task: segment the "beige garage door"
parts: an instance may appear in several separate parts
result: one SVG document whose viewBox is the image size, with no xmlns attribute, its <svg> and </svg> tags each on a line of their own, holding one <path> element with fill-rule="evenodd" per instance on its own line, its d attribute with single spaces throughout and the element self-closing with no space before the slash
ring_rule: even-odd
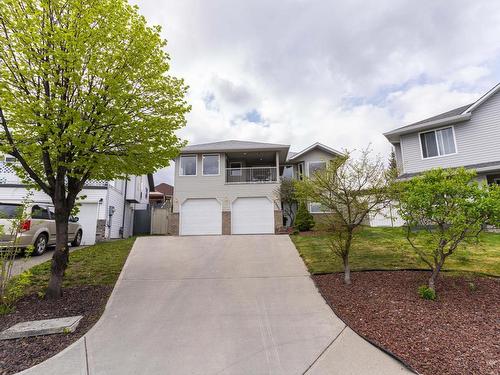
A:
<svg viewBox="0 0 500 375">
<path fill-rule="evenodd" d="M 233 202 L 232 207 L 231 219 L 232 225 L 232 234 L 269 234 L 274 233 L 274 214 L 273 203 L 268 199 L 264 197 L 250 197 L 248 198 L 238 198 Z"/>
<path fill-rule="evenodd" d="M 215 199 L 188 199 L 181 205 L 180 214 L 180 235 L 213 235 L 222 234 L 222 215 L 220 203 Z"/>
</svg>

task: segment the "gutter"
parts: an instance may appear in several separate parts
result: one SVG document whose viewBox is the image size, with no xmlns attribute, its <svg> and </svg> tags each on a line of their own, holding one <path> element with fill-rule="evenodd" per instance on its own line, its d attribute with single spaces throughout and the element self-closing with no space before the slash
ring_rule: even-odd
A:
<svg viewBox="0 0 500 375">
<path fill-rule="evenodd" d="M 122 227 L 121 236 L 122 240 L 124 237 L 125 239 L 124 234 L 125 214 L 126 204 L 127 188 L 128 178 L 125 179 L 124 190 L 123 201 L 122 220 Z"/>
<path fill-rule="evenodd" d="M 394 143 L 399 143 L 399 137 L 406 134 L 413 133 L 417 131 L 421 131 L 432 128 L 438 126 L 452 124 L 461 122 L 466 121 L 470 119 L 472 115 L 471 113 L 465 113 L 460 115 L 449 117 L 442 119 L 432 121 L 397 129 L 384 133 L 383 134 L 391 143 L 396 142 Z"/>
</svg>

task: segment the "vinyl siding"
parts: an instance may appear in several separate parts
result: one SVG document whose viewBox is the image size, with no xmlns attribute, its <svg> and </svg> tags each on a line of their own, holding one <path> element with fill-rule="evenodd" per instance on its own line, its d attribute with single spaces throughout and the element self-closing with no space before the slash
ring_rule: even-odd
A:
<svg viewBox="0 0 500 375">
<path fill-rule="evenodd" d="M 462 166 L 480 163 L 498 161 L 500 160 L 500 92 L 493 96 L 474 111 L 470 120 L 454 125 L 457 153 L 429 159 L 422 159 L 419 137 L 418 133 L 414 133 L 401 136 L 401 140 L 402 154 L 404 158 L 403 167 L 405 173 L 413 173 L 439 167 L 445 168 Z"/>
<path fill-rule="evenodd" d="M 329 153 L 323 151 L 319 149 L 314 149 L 302 155 L 297 159 L 293 159 L 294 169 L 294 176 L 297 176 L 297 164 L 304 162 L 305 175 L 308 176 L 309 174 L 309 162 L 326 161 L 330 161 L 335 157 Z"/>
<path fill-rule="evenodd" d="M 279 203 L 275 199 L 275 191 L 279 185 L 278 183 L 259 183 L 237 184 L 225 184 L 225 171 L 226 159 L 224 153 L 220 153 L 220 174 L 215 176 L 202 176 L 202 154 L 197 154 L 197 176 L 179 176 L 179 158 L 176 159 L 175 166 L 175 183 L 173 205 L 173 213 L 179 213 L 179 207 L 186 199 L 193 198 L 216 198 L 222 205 L 223 211 L 229 211 L 232 203 L 237 197 L 266 197 L 275 202 L 275 209 L 279 210 Z"/>
</svg>

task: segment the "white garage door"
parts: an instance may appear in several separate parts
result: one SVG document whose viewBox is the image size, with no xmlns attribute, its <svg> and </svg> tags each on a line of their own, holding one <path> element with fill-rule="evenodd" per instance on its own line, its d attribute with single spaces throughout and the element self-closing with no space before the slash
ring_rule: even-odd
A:
<svg viewBox="0 0 500 375">
<path fill-rule="evenodd" d="M 207 235 L 222 234 L 222 216 L 220 203 L 215 199 L 188 199 L 181 205 L 180 216 L 180 235 Z"/>
<path fill-rule="evenodd" d="M 269 199 L 262 197 L 254 197 L 250 198 L 239 198 L 234 201 L 232 205 L 231 222 L 232 220 L 232 234 L 261 234 L 274 233 L 274 213 L 273 204 Z"/>
<path fill-rule="evenodd" d="M 81 206 L 78 214 L 79 222 L 82 226 L 83 234 L 81 245 L 90 245 L 95 244 L 96 234 L 98 203 L 83 203 Z"/>
</svg>

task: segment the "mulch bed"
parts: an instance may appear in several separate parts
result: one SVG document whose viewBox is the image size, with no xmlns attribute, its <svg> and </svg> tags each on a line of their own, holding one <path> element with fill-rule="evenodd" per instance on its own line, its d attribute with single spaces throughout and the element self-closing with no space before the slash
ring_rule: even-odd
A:
<svg viewBox="0 0 500 375">
<path fill-rule="evenodd" d="M 38 320 L 79 315 L 84 315 L 75 332 L 67 334 L 57 334 L 0 341 L 0 375 L 12 374 L 33 366 L 56 354 L 86 333 L 100 317 L 110 294 L 113 286 L 83 286 L 81 287 L 64 289 L 64 294 L 61 299 L 54 301 L 48 301 L 41 299 L 35 294 L 24 297 L 16 303 L 15 311 L 7 315 L 0 316 L 0 330 L 3 330 L 17 323 L 32 320 Z"/>
<path fill-rule="evenodd" d="M 352 285 L 346 287 L 342 281 L 343 274 L 316 275 L 312 277 L 320 291 L 338 316 L 359 334 L 396 355 L 421 374 L 500 374 L 500 280 L 495 278 L 454 276 L 441 276 L 437 285 L 437 301 L 429 301 L 419 298 L 417 291 L 418 286 L 425 284 L 429 276 L 427 272 L 404 271 L 378 272 L 352 272 Z"/>
</svg>

